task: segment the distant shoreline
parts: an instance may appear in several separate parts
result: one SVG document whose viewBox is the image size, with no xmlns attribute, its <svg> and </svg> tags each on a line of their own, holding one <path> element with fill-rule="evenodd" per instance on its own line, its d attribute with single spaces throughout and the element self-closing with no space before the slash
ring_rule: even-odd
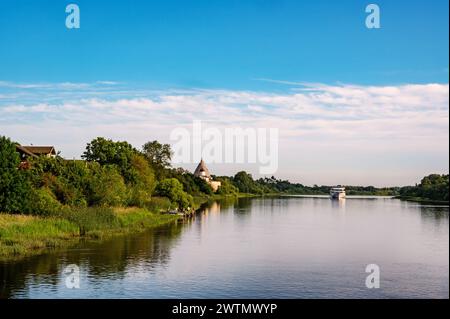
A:
<svg viewBox="0 0 450 319">
<path fill-rule="evenodd" d="M 395 198 L 395 196 L 377 195 L 346 195 L 345 199 L 372 199 L 370 198 L 379 199 L 391 199 Z M 281 194 L 281 196 L 288 197 L 293 197 L 314 198 L 318 198 L 329 199 L 330 195 L 321 194 L 321 195 L 298 194 L 297 194 Z"/>
<path fill-rule="evenodd" d="M 347 195 L 345 199 L 371 199 L 369 198 L 378 199 L 398 199 L 403 201 L 414 202 L 422 204 L 428 204 L 444 206 L 450 206 L 450 203 L 446 201 L 433 200 L 424 198 L 417 197 L 399 196 L 372 195 Z M 327 195 L 319 195 L 297 194 L 282 194 L 279 196 L 290 197 L 316 198 L 321 198 L 325 199 L 330 197 Z"/>
<path fill-rule="evenodd" d="M 393 198 L 399 199 L 403 201 L 416 202 L 416 203 L 427 204 L 438 205 L 445 206 L 449 206 L 450 203 L 447 201 L 434 200 L 423 198 L 418 197 L 400 196 L 394 196 Z"/>
</svg>

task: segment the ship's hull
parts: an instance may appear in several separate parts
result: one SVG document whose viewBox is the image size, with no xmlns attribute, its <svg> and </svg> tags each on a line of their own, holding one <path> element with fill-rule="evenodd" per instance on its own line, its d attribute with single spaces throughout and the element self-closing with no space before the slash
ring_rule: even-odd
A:
<svg viewBox="0 0 450 319">
<path fill-rule="evenodd" d="M 340 199 L 344 199 L 345 197 L 345 193 L 341 192 L 343 193 L 340 192 L 338 193 L 330 193 L 330 198 L 333 199 L 339 200 Z"/>
</svg>

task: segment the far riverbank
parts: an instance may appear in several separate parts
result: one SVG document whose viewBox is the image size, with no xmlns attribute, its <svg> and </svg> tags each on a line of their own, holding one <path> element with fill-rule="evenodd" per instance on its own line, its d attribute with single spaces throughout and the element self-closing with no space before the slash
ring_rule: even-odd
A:
<svg viewBox="0 0 450 319">
<path fill-rule="evenodd" d="M 401 196 L 396 196 L 393 198 L 399 199 L 405 201 L 416 202 L 421 204 L 438 205 L 445 206 L 449 206 L 449 201 L 434 200 L 430 199 L 417 197 Z"/>
</svg>

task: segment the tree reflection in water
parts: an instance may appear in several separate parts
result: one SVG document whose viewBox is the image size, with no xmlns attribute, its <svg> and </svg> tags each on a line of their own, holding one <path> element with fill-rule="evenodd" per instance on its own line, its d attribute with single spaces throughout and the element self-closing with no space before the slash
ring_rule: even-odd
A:
<svg viewBox="0 0 450 319">
<path fill-rule="evenodd" d="M 366 253 L 383 261 L 388 289 L 386 294 L 380 290 L 378 296 L 397 297 L 438 297 L 448 295 L 448 207 L 429 206 L 386 198 L 349 198 L 344 201 L 332 201 L 327 198 L 281 197 L 228 199 L 203 205 L 198 214 L 170 225 L 138 234 L 118 236 L 101 242 L 81 242 L 71 248 L 7 263 L 0 263 L 0 298 L 30 298 L 64 297 L 68 298 L 149 297 L 153 298 L 250 296 L 303 297 L 305 285 L 318 296 L 340 296 L 341 286 L 347 287 L 349 297 L 373 297 L 360 289 L 358 269 L 366 259 Z M 69 263 L 80 266 L 82 288 L 77 291 L 68 291 L 64 284 L 65 280 L 64 269 Z M 335 256 L 345 257 L 337 267 Z M 414 275 L 421 284 L 413 283 L 408 280 Z M 334 290 L 330 290 L 330 284 L 334 284 Z"/>
<path fill-rule="evenodd" d="M 8 298 L 13 297 L 16 291 L 25 291 L 29 285 L 47 285 L 56 286 L 60 284 L 64 269 L 67 265 L 74 264 L 79 266 L 82 273 L 87 273 L 90 279 L 123 279 L 126 274 L 127 269 L 132 269 L 142 264 L 149 270 L 157 266 L 162 267 L 169 262 L 171 249 L 176 243 L 184 229 L 206 217 L 210 214 L 220 213 L 221 208 L 227 208 L 234 205 L 237 199 L 230 198 L 202 205 L 198 211 L 199 214 L 193 216 L 159 228 L 132 235 L 120 235 L 101 242 L 81 242 L 68 249 L 49 252 L 45 254 L 26 258 L 19 261 L 4 262 L 0 264 L 0 298 Z"/>
</svg>

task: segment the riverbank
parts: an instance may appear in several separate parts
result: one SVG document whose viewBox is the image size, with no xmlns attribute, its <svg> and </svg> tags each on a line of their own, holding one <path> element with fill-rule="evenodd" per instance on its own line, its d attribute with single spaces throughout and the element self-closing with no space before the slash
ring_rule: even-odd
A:
<svg viewBox="0 0 450 319">
<path fill-rule="evenodd" d="M 70 208 L 53 216 L 41 216 L 0 213 L 0 261 L 22 258 L 28 256 L 41 254 L 56 249 L 63 249 L 75 244 L 81 240 L 90 240 L 95 241 L 107 239 L 115 235 L 137 233 L 145 230 L 162 226 L 176 221 L 183 217 L 176 215 L 164 213 L 170 205 L 166 203 L 159 203 L 153 207 L 145 208 L 132 207 L 128 208 Z M 277 196 L 288 195 L 277 193 L 260 195 L 247 193 L 240 193 L 232 195 L 218 195 L 194 196 L 194 206 L 188 216 L 204 205 L 214 201 L 241 198 L 247 198 Z M 396 196 L 398 199 L 426 204 L 441 205 L 449 205 L 443 201 L 433 201 L 421 198 Z"/>
<path fill-rule="evenodd" d="M 149 209 L 133 207 L 127 208 L 96 207 L 84 208 L 68 208 L 52 216 L 41 216 L 17 214 L 0 213 L 0 261 L 23 258 L 27 256 L 36 255 L 56 249 L 63 249 L 75 244 L 81 240 L 102 240 L 117 235 L 135 233 L 169 224 L 184 217 L 177 215 L 164 213 L 169 210 L 170 204 L 165 202 L 157 204 Z M 242 193 L 235 195 L 224 195 L 194 196 L 194 206 L 186 216 L 192 215 L 203 205 L 213 201 L 234 198 L 255 197 L 260 195 Z"/>
<path fill-rule="evenodd" d="M 393 198 L 399 199 L 405 201 L 416 202 L 416 203 L 432 205 L 437 205 L 448 206 L 449 204 L 449 202 L 447 201 L 433 200 L 425 198 L 418 197 L 402 196 L 396 196 Z"/>
<path fill-rule="evenodd" d="M 19 262 L 0 263 L 0 271 L 3 275 L 2 298 L 153 298 L 248 298 L 263 298 L 269 296 L 275 298 L 310 298 L 315 297 L 304 291 L 313 291 L 320 297 L 343 296 L 340 288 L 345 287 L 345 296 L 349 298 L 427 298 L 442 298 L 448 295 L 448 261 L 448 207 L 420 206 L 396 200 L 374 200 L 370 198 L 353 199 L 346 202 L 344 210 L 343 205 L 333 205 L 329 199 L 317 200 L 309 198 L 302 199 L 287 197 L 272 200 L 257 197 L 235 201 L 224 200 L 207 207 L 207 213 L 198 213 L 194 219 L 181 223 L 174 222 L 157 230 L 117 236 L 97 242 L 91 240 L 30 258 L 24 258 Z M 361 265 L 372 259 L 383 260 L 383 265 L 391 270 L 382 278 L 392 284 L 376 292 L 361 288 Z M 67 278 L 67 265 L 78 265 L 80 272 L 80 289 L 67 289 L 64 283 Z M 398 255 L 398 248 L 403 246 L 407 237 L 410 246 Z M 346 263 L 336 265 L 336 254 L 344 258 Z M 333 279 L 332 287 L 338 287 L 330 292 L 329 278 Z M 433 243 L 433 258 L 430 258 L 430 243 Z M 260 269 L 268 272 L 262 280 Z M 411 283 L 410 277 L 416 278 L 418 282 Z M 363 244 L 348 246 L 349 242 Z M 381 291 L 381 295 L 372 295 Z"/>
<path fill-rule="evenodd" d="M 143 208 L 86 208 L 77 210 L 69 210 L 57 216 L 45 217 L 15 214 L 0 214 L 0 261 L 19 258 L 32 255 L 40 254 L 48 250 L 68 247 L 82 240 L 101 240 L 116 235 L 138 232 L 146 229 L 158 227 L 176 221 L 179 217 L 152 212 Z"/>
</svg>

